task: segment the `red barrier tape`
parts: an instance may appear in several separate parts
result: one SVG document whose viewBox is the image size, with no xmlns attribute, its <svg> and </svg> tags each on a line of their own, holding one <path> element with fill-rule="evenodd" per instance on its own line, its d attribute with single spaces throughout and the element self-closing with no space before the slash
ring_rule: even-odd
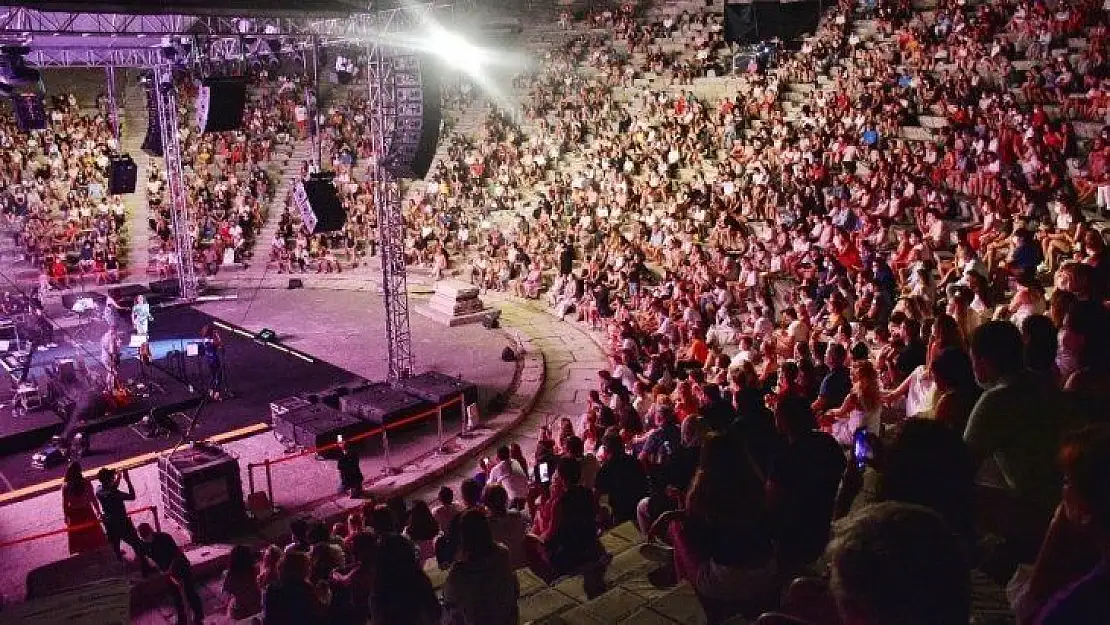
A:
<svg viewBox="0 0 1110 625">
<path fill-rule="evenodd" d="M 34 541 L 54 536 L 83 530 L 95 527 L 100 526 L 100 521 L 92 521 L 73 526 L 66 526 L 50 531 L 23 537 L 0 543 L 0 549 Z M 157 506 L 146 506 L 126 512 L 130 517 L 144 512 L 152 512 L 155 528 L 156 530 L 160 531 L 160 521 L 157 512 Z"/>
</svg>

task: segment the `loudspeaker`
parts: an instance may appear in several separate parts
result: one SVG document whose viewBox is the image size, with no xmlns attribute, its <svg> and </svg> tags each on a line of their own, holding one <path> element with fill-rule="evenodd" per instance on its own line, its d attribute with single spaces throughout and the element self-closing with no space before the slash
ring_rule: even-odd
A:
<svg viewBox="0 0 1110 625">
<path fill-rule="evenodd" d="M 207 79 L 202 83 L 196 103 L 197 125 L 205 132 L 223 132 L 241 128 L 246 102 L 246 82 L 241 79 Z"/>
<path fill-rule="evenodd" d="M 157 104 L 157 94 L 154 82 L 152 79 L 144 83 L 145 92 L 147 101 L 148 121 L 148 127 L 141 148 L 144 152 L 152 156 L 159 157 L 164 155 L 161 132 L 160 121 Z"/>
<path fill-rule="evenodd" d="M 158 464 L 162 509 L 163 514 L 181 528 L 187 531 L 194 542 L 206 542 L 235 535 L 246 519 L 239 465 L 236 459 L 219 448 L 201 445 L 180 449 L 169 456 L 160 456 Z"/>
<path fill-rule="evenodd" d="M 423 179 L 431 165 L 437 146 L 442 120 L 442 96 L 439 78 L 430 62 L 425 63 L 424 72 L 420 58 L 414 55 L 402 55 L 393 58 L 393 72 L 392 76 L 396 106 L 396 121 L 391 135 L 390 150 L 385 160 L 385 167 L 394 177 Z"/>
<path fill-rule="evenodd" d="M 303 288 L 303 280 L 299 278 L 290 278 L 288 282 L 287 288 L 290 290 Z"/>
<path fill-rule="evenodd" d="M 44 130 L 47 126 L 47 117 L 44 98 L 40 93 L 14 93 L 12 97 L 12 104 L 15 116 L 19 129 L 25 132 L 36 130 Z"/>
<path fill-rule="evenodd" d="M 128 154 L 114 155 L 110 160 L 109 165 L 109 193 L 115 195 L 130 193 L 134 193 L 136 188 L 137 176 L 137 166 Z"/>
<path fill-rule="evenodd" d="M 313 174 L 305 183 L 298 183 L 294 190 L 293 203 L 294 209 L 300 212 L 304 229 L 311 234 L 337 231 L 342 228 L 346 220 L 346 212 L 343 208 L 332 180 L 332 174 Z"/>
</svg>

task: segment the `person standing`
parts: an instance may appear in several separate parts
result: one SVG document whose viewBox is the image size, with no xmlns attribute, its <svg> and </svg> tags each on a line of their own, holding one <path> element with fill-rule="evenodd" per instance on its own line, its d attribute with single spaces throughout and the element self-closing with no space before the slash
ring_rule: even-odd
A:
<svg viewBox="0 0 1110 625">
<path fill-rule="evenodd" d="M 202 344 L 201 342 L 202 353 L 209 370 L 210 376 L 208 393 L 210 398 L 216 401 L 221 401 L 225 385 L 223 367 L 223 346 L 222 337 L 216 329 L 211 326 L 204 326 L 201 331 Z"/>
<path fill-rule="evenodd" d="M 108 542 L 119 559 L 123 562 L 123 556 L 120 550 L 120 543 L 125 542 L 134 550 L 143 575 L 148 575 L 152 568 L 144 556 L 143 545 L 126 510 L 125 502 L 135 500 L 134 487 L 126 470 L 122 472 L 122 479 L 127 484 L 127 491 L 122 491 L 119 487 L 121 474 L 111 468 L 105 467 L 99 470 L 97 476 L 100 485 L 95 494 L 101 510 L 101 519 Z"/>
<path fill-rule="evenodd" d="M 99 505 L 90 482 L 83 475 L 80 463 L 71 461 L 65 473 L 62 494 L 64 517 L 67 528 L 69 554 L 77 554 L 93 551 L 107 544 L 106 536 L 99 522 L 100 514 Z"/>
<path fill-rule="evenodd" d="M 364 477 L 359 462 L 359 457 L 349 446 L 345 440 L 340 436 L 338 441 L 339 449 L 339 456 L 336 462 L 340 480 L 339 493 L 348 494 L 352 497 L 360 497 L 363 493 L 363 481 Z"/>
<path fill-rule="evenodd" d="M 191 565 L 180 548 L 169 534 L 155 530 L 147 523 L 141 523 L 138 528 L 138 535 L 142 541 L 143 553 L 155 563 L 159 570 L 166 574 L 175 588 L 172 596 L 179 624 L 185 625 L 189 623 L 185 603 L 187 602 L 194 615 L 194 622 L 199 625 L 203 623 L 204 617 L 203 605 L 199 596 L 193 576 Z"/>
<path fill-rule="evenodd" d="M 149 332 L 149 323 L 153 320 L 153 316 L 150 310 L 150 306 L 142 295 L 138 295 L 132 308 L 131 315 L 134 328 L 135 334 L 143 336 L 148 336 Z"/>
</svg>

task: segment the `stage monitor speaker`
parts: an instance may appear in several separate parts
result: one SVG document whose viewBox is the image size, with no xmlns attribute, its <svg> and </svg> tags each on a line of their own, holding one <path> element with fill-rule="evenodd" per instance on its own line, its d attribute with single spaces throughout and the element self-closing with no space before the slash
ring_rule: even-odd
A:
<svg viewBox="0 0 1110 625">
<path fill-rule="evenodd" d="M 109 193 L 114 195 L 134 193 L 136 188 L 137 178 L 137 166 L 129 154 L 120 154 L 112 157 L 109 162 Z"/>
<path fill-rule="evenodd" d="M 431 62 L 422 62 L 419 56 L 412 55 L 401 55 L 393 58 L 393 70 L 392 77 L 396 107 L 396 121 L 390 137 L 390 149 L 384 164 L 386 168 L 394 177 L 421 179 L 428 173 L 436 150 L 442 121 L 442 94 L 439 78 Z"/>
<path fill-rule="evenodd" d="M 197 125 L 204 132 L 225 132 L 241 128 L 247 97 L 245 80 L 234 79 L 207 79 L 202 84 L 196 102 Z"/>
<path fill-rule="evenodd" d="M 298 183 L 294 190 L 293 202 L 294 208 L 301 214 L 303 226 L 309 234 L 339 231 L 346 222 L 347 214 L 340 201 L 331 174 L 313 174 L 306 182 Z"/>
<path fill-rule="evenodd" d="M 299 278 L 289 278 L 287 289 L 291 290 L 303 288 L 303 280 Z"/>
</svg>

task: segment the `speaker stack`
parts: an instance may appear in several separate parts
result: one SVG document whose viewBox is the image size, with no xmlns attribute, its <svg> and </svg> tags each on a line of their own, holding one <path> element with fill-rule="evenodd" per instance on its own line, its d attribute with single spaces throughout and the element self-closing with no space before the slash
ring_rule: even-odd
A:
<svg viewBox="0 0 1110 625">
<path fill-rule="evenodd" d="M 308 180 L 295 186 L 293 200 L 294 209 L 300 213 L 305 230 L 310 234 L 339 231 L 346 222 L 346 212 L 342 206 L 333 182 L 333 174 L 329 173 L 312 174 Z"/>
<path fill-rule="evenodd" d="M 204 132 L 226 132 L 241 128 L 247 97 L 245 80 L 241 79 L 207 79 L 202 83 L 196 102 L 197 125 Z"/>
<path fill-rule="evenodd" d="M 127 153 L 111 156 L 109 163 L 109 193 L 113 195 L 126 194 L 135 192 L 137 181 L 137 165 Z"/>
<path fill-rule="evenodd" d="M 279 414 L 272 409 L 271 418 L 271 426 L 278 436 L 294 446 L 305 448 L 320 447 L 335 443 L 340 435 L 348 439 L 368 431 L 372 428 L 372 424 L 355 416 L 341 412 L 333 407 L 320 403 L 297 406 Z M 334 456 L 334 451 L 322 454 L 326 457 Z M 282 402 L 290 403 L 288 399 Z"/>
<path fill-rule="evenodd" d="M 390 138 L 390 149 L 385 161 L 386 170 L 398 178 L 424 178 L 430 167 L 437 147 L 442 117 L 442 101 L 441 86 L 437 75 L 431 71 L 422 71 L 420 57 L 413 55 L 401 55 L 393 58 L 393 71 L 392 75 L 396 104 L 396 122 Z"/>
<path fill-rule="evenodd" d="M 169 456 L 162 456 L 158 462 L 163 513 L 177 525 L 188 532 L 195 543 L 204 543 L 230 537 L 240 530 L 246 518 L 242 487 L 238 461 L 220 448 L 206 445 L 197 445 L 180 449 Z"/>
</svg>

